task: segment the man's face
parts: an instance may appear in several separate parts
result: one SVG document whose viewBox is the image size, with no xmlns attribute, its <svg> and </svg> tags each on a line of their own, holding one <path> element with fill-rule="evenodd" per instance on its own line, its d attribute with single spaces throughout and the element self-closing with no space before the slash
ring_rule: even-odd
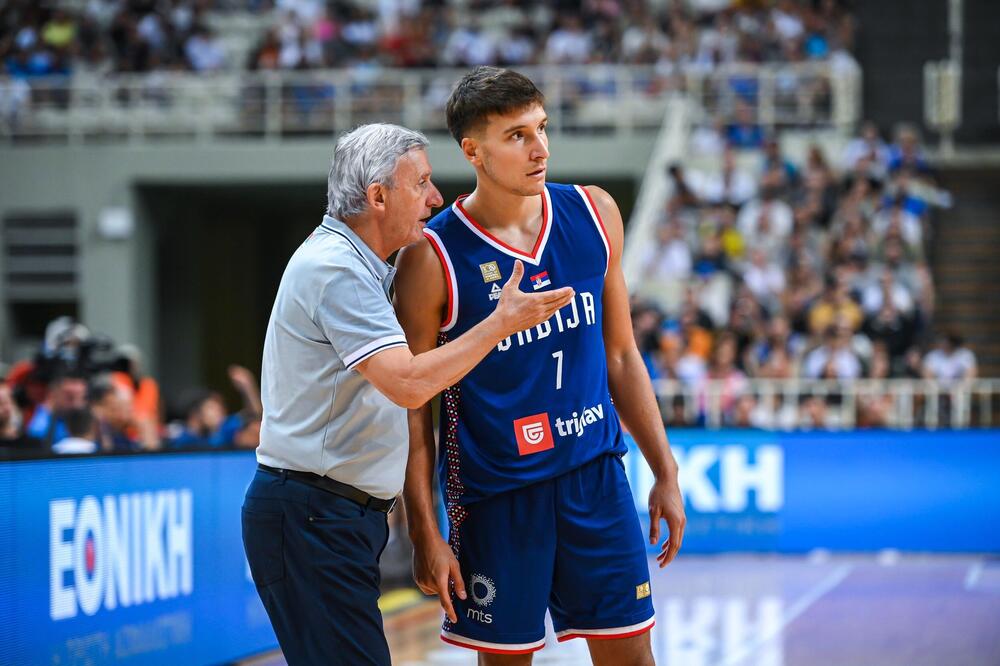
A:
<svg viewBox="0 0 1000 666">
<path fill-rule="evenodd" d="M 58 383 L 53 392 L 53 405 L 54 411 L 65 411 L 73 409 L 80 409 L 86 406 L 87 384 L 83 379 L 74 379 L 65 379 Z"/>
<path fill-rule="evenodd" d="M 0 428 L 9 423 L 13 417 L 15 405 L 14 404 L 10 387 L 0 382 Z"/>
<path fill-rule="evenodd" d="M 202 403 L 199 414 L 204 425 L 208 430 L 213 432 L 218 429 L 226 418 L 226 414 L 225 407 L 220 398 L 213 396 Z"/>
<path fill-rule="evenodd" d="M 541 193 L 544 188 L 548 157 L 547 116 L 543 107 L 537 104 L 521 110 L 500 116 L 491 116 L 483 129 L 475 133 L 475 137 L 471 139 L 475 154 L 473 164 L 480 167 L 487 177 L 506 190 L 522 196 L 533 196 Z M 463 141 L 463 148 L 469 158 L 468 149 Z"/>
<path fill-rule="evenodd" d="M 124 430 L 132 423 L 132 395 L 120 387 L 116 387 L 107 394 L 98 405 L 99 416 L 113 428 L 120 431 Z"/>
<path fill-rule="evenodd" d="M 422 238 L 422 230 L 433 209 L 443 204 L 443 197 L 431 181 L 431 167 L 424 150 L 414 149 L 403 155 L 398 161 L 393 179 L 393 187 L 384 189 L 385 217 L 382 223 L 382 231 L 389 247 L 394 250 L 416 242 Z"/>
</svg>

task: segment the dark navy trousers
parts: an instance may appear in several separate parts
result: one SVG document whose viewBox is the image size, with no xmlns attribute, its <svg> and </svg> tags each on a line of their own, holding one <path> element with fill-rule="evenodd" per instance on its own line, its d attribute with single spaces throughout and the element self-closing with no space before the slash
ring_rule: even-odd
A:
<svg viewBox="0 0 1000 666">
<path fill-rule="evenodd" d="M 258 470 L 247 492 L 242 511 L 243 540 L 253 579 L 288 665 L 365 665 L 390 666 L 390 657 L 378 604 L 380 575 L 378 561 L 388 539 L 387 514 L 365 508 L 352 501 L 295 480 Z"/>
</svg>

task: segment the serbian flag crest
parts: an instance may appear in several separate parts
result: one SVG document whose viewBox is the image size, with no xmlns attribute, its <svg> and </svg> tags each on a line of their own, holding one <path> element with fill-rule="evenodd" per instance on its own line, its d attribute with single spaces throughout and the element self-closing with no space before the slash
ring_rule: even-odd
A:
<svg viewBox="0 0 1000 666">
<path fill-rule="evenodd" d="M 544 271 L 529 278 L 533 286 L 533 290 L 538 290 L 551 284 L 547 271 Z"/>
</svg>

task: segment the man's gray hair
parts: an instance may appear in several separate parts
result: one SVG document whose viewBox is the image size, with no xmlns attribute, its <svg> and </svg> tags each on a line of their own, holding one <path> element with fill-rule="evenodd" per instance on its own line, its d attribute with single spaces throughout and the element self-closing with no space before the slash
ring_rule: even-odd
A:
<svg viewBox="0 0 1000 666">
<path fill-rule="evenodd" d="M 410 150 L 427 148 L 429 141 L 423 134 L 394 124 L 376 123 L 362 125 L 343 135 L 336 144 L 328 179 L 328 214 L 341 220 L 355 216 L 365 211 L 367 207 L 367 188 L 377 182 L 388 188 L 393 187 L 393 178 L 398 160 Z"/>
</svg>

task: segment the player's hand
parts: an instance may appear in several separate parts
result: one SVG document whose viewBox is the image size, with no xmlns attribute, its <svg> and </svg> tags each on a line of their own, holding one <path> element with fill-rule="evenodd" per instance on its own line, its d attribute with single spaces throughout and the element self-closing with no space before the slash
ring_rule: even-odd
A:
<svg viewBox="0 0 1000 666">
<path fill-rule="evenodd" d="M 464 582 L 458 562 L 450 546 L 439 536 L 435 535 L 422 543 L 414 543 L 413 572 L 415 581 L 420 590 L 426 594 L 439 596 L 440 604 L 451 622 L 457 622 L 457 615 L 452 602 L 450 591 L 454 589 L 455 594 L 462 600 L 467 598 Z"/>
<path fill-rule="evenodd" d="M 668 537 L 662 544 L 661 551 L 657 556 L 660 569 L 671 563 L 681 547 L 686 520 L 683 501 L 676 478 L 657 480 L 654 484 L 649 494 L 650 544 L 656 544 L 660 538 L 660 522 L 661 518 L 666 521 L 669 532 Z"/>
<path fill-rule="evenodd" d="M 534 293 L 522 292 L 519 285 L 524 273 L 524 266 L 520 260 L 516 260 L 511 274 L 502 291 L 496 310 L 491 316 L 497 318 L 503 338 L 546 321 L 559 309 L 570 303 L 575 293 L 571 287 L 565 287 L 553 290 Z"/>
</svg>

